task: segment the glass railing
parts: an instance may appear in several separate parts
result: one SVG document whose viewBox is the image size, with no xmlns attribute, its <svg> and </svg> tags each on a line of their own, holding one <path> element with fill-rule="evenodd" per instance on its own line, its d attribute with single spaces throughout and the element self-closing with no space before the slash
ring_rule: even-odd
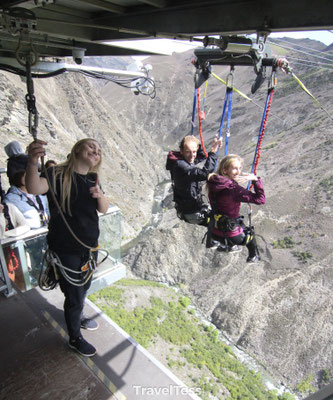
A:
<svg viewBox="0 0 333 400">
<path fill-rule="evenodd" d="M 41 228 L 39 229 L 31 230 L 20 237 L 3 239 L 1 242 L 3 253 L 0 272 L 0 277 L 3 282 L 6 280 L 5 273 L 20 291 L 25 291 L 29 290 L 38 285 L 38 279 L 43 263 L 43 257 L 47 248 L 46 235 L 47 237 L 47 228 Z M 115 206 L 111 206 L 106 214 L 100 215 L 100 235 L 99 242 L 101 250 L 105 249 L 108 253 L 107 261 L 99 266 L 94 275 L 94 280 L 106 273 L 120 263 L 121 255 L 121 213 L 119 208 Z M 99 261 L 106 252 L 101 251 Z M 6 265 L 3 267 L 4 261 Z"/>
</svg>

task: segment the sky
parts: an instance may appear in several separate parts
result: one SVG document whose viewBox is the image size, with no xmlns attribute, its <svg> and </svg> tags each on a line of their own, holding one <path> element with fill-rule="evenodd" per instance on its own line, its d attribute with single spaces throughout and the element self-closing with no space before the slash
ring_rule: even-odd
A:
<svg viewBox="0 0 333 400">
<path fill-rule="evenodd" d="M 125 47 L 162 53 L 170 56 L 173 52 L 183 52 L 193 48 L 197 47 L 201 44 L 198 42 L 187 42 L 179 40 L 165 39 L 152 39 L 150 40 L 122 41 L 120 42 L 110 42 L 110 44 L 117 45 L 119 46 L 120 44 Z M 268 37 L 272 38 L 281 37 L 302 38 L 308 38 L 320 41 L 326 45 L 330 45 L 333 41 L 333 31 L 324 30 L 326 31 L 310 31 L 288 32 L 273 33 Z"/>
</svg>

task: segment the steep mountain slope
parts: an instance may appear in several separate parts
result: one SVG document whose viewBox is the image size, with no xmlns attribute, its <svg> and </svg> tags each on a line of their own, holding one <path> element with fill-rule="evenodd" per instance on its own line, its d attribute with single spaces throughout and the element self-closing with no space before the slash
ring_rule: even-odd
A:
<svg viewBox="0 0 333 400">
<path fill-rule="evenodd" d="M 162 179 L 159 172 L 155 170 L 155 165 L 161 156 L 159 149 L 138 126 L 134 131 L 127 119 L 117 112 L 99 96 L 92 81 L 81 75 L 72 73 L 45 80 L 35 80 L 35 91 L 37 108 L 39 112 L 39 120 L 38 137 L 48 142 L 47 158 L 52 158 L 59 162 L 65 159 L 72 146 L 77 140 L 87 136 L 96 138 L 102 144 L 104 161 L 101 179 L 104 189 L 111 202 L 119 206 L 125 216 L 123 233 L 124 238 L 135 236 L 142 226 L 150 220 L 152 198 L 155 184 Z M 24 149 L 32 140 L 27 128 L 28 118 L 24 97 L 26 93 L 26 86 L 17 76 L 7 73 L 0 73 L 1 82 L 0 141 L 1 167 L 6 167 L 6 155 L 2 147 L 12 140 L 18 140 Z M 126 93 L 128 101 L 135 97 L 128 89 Z M 7 186 L 7 178 L 3 177 L 3 186 Z"/>
<path fill-rule="evenodd" d="M 258 173 L 264 180 L 268 203 L 262 207 L 254 207 L 253 221 L 255 225 L 263 261 L 254 266 L 245 264 L 245 252 L 232 256 L 205 249 L 201 242 L 205 229 L 187 225 L 177 219 L 171 203 L 166 200 L 162 224 L 141 241 L 126 258 L 133 271 L 142 277 L 176 283 L 184 283 L 203 311 L 235 342 L 259 359 L 285 382 L 294 385 L 311 373 L 319 379 L 321 370 L 333 369 L 331 335 L 333 318 L 331 293 L 332 289 L 332 189 L 332 121 L 300 88 L 292 78 L 279 72 L 277 86 L 267 127 Z M 153 66 L 154 75 L 160 87 L 156 99 L 142 105 L 143 99 L 139 99 L 136 107 L 132 104 L 131 113 L 136 124 L 145 128 L 166 149 L 174 148 L 181 137 L 190 131 L 193 89 L 193 67 L 190 62 L 192 53 L 172 56 L 158 64 L 153 57 L 148 60 Z M 255 144 L 261 120 L 262 110 L 234 94 L 230 144 L 229 151 L 241 154 L 245 159 L 245 169 L 249 169 L 253 158 Z M 294 64 L 294 72 L 332 115 L 333 111 L 332 85 L 333 71 Z M 220 83 L 211 78 L 208 85 L 204 134 L 208 149 L 210 140 L 218 131 L 225 89 Z M 233 85 L 248 95 L 255 76 L 251 68 L 237 67 Z M 263 105 L 265 101 L 267 83 L 252 98 L 257 103 Z M 225 79 L 228 72 L 228 67 L 214 67 L 214 72 Z M 116 109 L 123 110 L 124 102 L 117 93 Z M 106 85 L 102 94 L 108 96 Z M 296 56 L 292 51 L 287 56 Z M 248 214 L 245 206 L 242 213 Z"/>
</svg>

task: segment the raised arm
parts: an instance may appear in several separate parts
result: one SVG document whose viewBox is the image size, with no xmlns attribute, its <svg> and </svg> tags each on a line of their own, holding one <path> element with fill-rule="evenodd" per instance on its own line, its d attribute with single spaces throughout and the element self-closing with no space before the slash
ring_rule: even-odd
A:
<svg viewBox="0 0 333 400">
<path fill-rule="evenodd" d="M 101 189 L 97 178 L 96 183 L 93 187 L 90 188 L 90 192 L 92 196 L 92 197 L 97 199 L 97 210 L 101 213 L 106 213 L 109 207 L 109 203 L 107 199 L 106 199 L 102 190 Z"/>
<path fill-rule="evenodd" d="M 247 182 L 252 181 L 254 189 L 254 193 L 238 185 L 235 189 L 235 197 L 238 201 L 242 202 L 253 203 L 259 205 L 265 204 L 266 200 L 264 189 L 262 182 L 260 178 L 252 174 L 244 174 L 242 182 L 247 181 Z M 237 179 L 237 181 L 239 180 L 241 179 Z"/>
<path fill-rule="evenodd" d="M 38 164 L 39 158 L 45 155 L 45 148 L 46 142 L 39 140 L 32 142 L 28 147 L 28 161 L 25 180 L 28 192 L 35 195 L 44 194 L 48 191 L 49 187 L 46 178 L 40 177 L 38 170 Z"/>
</svg>

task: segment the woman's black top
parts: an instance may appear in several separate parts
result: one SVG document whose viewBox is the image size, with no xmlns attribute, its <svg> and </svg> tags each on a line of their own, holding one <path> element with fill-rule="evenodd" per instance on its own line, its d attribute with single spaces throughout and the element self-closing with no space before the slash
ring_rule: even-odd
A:
<svg viewBox="0 0 333 400">
<path fill-rule="evenodd" d="M 94 172 L 86 175 L 81 175 L 74 172 L 71 191 L 70 202 L 71 216 L 66 209 L 64 213 L 67 222 L 74 233 L 83 243 L 90 247 L 94 247 L 98 246 L 99 229 L 97 209 L 97 199 L 91 197 L 89 189 L 95 185 L 97 176 Z M 47 238 L 49 247 L 52 251 L 70 254 L 80 254 L 87 249 L 77 241 L 70 232 L 63 220 L 49 190 L 47 194 L 50 212 L 49 230 Z M 60 205 L 61 203 L 60 179 L 57 178 L 56 185 L 56 197 Z M 55 167 L 50 167 L 47 171 L 49 175 L 51 186 L 53 183 L 53 176 Z M 41 175 L 45 178 L 45 173 Z"/>
</svg>

